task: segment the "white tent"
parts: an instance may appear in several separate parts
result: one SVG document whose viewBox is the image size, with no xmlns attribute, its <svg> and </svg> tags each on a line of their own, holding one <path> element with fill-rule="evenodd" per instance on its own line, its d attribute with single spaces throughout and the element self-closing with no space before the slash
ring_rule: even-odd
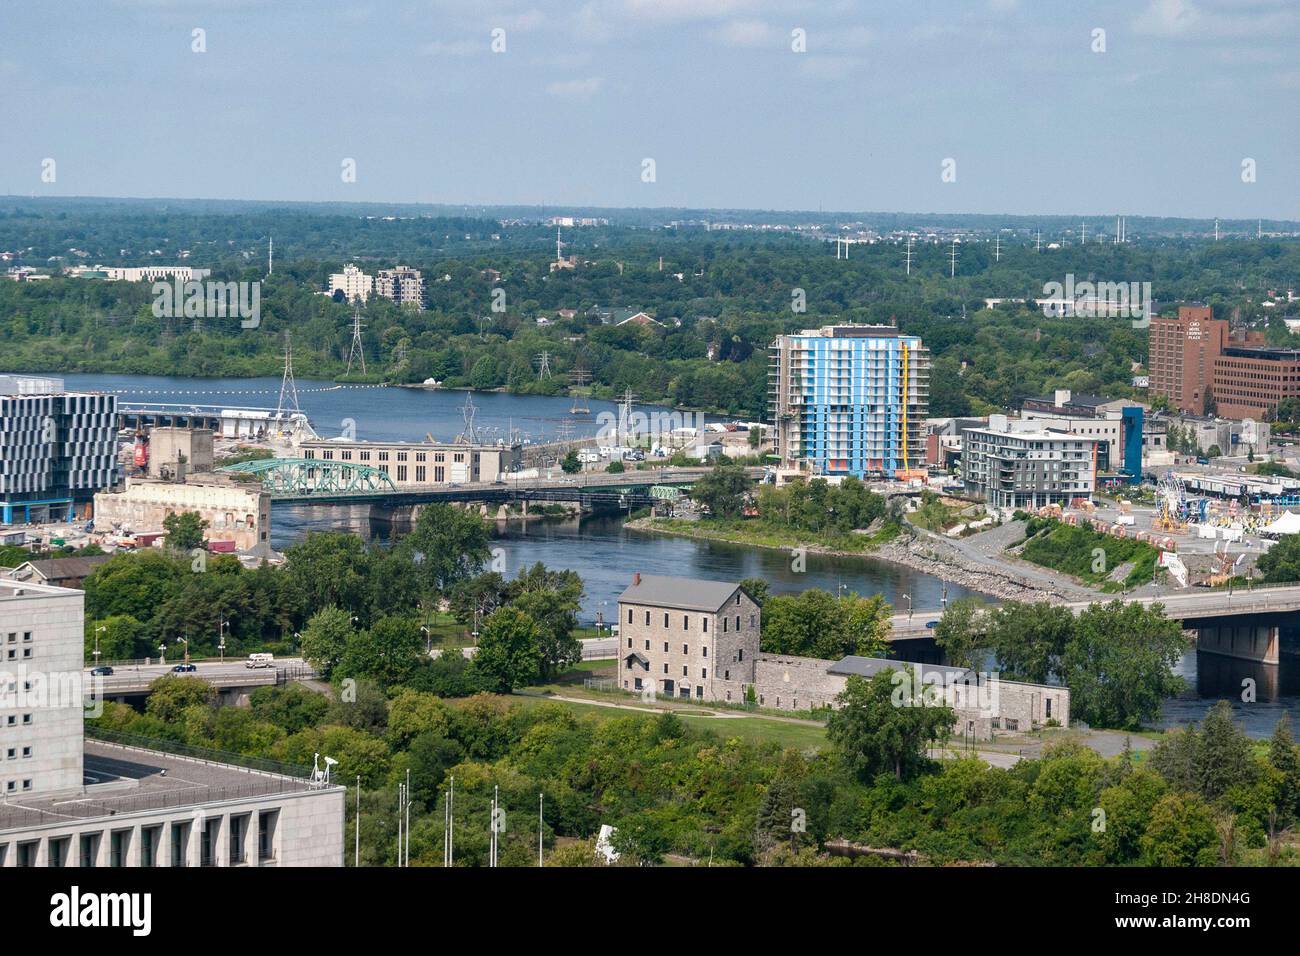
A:
<svg viewBox="0 0 1300 956">
<path fill-rule="evenodd" d="M 1260 530 L 1262 534 L 1273 536 L 1294 534 L 1300 532 L 1300 514 L 1289 511 L 1284 511 L 1272 522 Z"/>
</svg>

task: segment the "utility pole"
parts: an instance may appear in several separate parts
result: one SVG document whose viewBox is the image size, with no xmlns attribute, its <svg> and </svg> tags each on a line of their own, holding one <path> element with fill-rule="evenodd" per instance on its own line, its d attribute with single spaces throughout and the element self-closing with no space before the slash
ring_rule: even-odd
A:
<svg viewBox="0 0 1300 956">
<path fill-rule="evenodd" d="M 995 262 L 1000 262 L 1000 234 L 995 237 Z"/>
<path fill-rule="evenodd" d="M 354 852 L 354 867 L 359 867 L 360 824 L 361 800 L 361 777 L 358 773 L 356 780 L 357 789 L 355 821 Z"/>
<path fill-rule="evenodd" d="M 539 868 L 543 866 L 543 839 L 544 819 L 543 812 L 544 794 L 539 791 L 539 831 L 538 854 L 538 864 Z"/>
<path fill-rule="evenodd" d="M 1081 221 L 1081 238 L 1080 245 L 1082 246 L 1086 245 L 1086 221 Z"/>
<path fill-rule="evenodd" d="M 1041 229 L 1037 230 L 1036 247 L 1036 252 L 1041 253 Z"/>
<path fill-rule="evenodd" d="M 956 245 L 957 241 L 954 237 L 951 244 L 950 259 L 950 277 L 955 277 L 955 267 L 957 255 Z"/>
<path fill-rule="evenodd" d="M 905 262 L 906 266 L 906 273 L 909 277 L 912 258 L 913 237 L 909 234 L 907 242 Z"/>
</svg>

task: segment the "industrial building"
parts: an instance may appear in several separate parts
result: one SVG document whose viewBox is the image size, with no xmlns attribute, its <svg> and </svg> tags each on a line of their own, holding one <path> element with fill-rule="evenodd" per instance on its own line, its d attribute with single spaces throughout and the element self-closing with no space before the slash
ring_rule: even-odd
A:
<svg viewBox="0 0 1300 956">
<path fill-rule="evenodd" d="M 918 337 L 903 334 L 893 326 L 836 325 L 779 336 L 770 348 L 769 390 L 774 446 L 781 468 L 801 471 L 809 475 L 902 478 L 923 477 L 926 451 L 923 427 L 928 410 L 930 355 Z"/>
<path fill-rule="evenodd" d="M 96 491 L 116 484 L 119 475 L 116 454 L 116 396 L 104 394 L 66 391 L 62 379 L 0 375 L 0 525 L 49 522 L 89 517 L 90 501 Z"/>
<path fill-rule="evenodd" d="M 373 468 L 388 476 L 400 490 L 416 490 L 453 484 L 503 481 L 509 473 L 518 470 L 521 460 L 520 448 L 516 446 L 457 443 L 378 442 L 337 439 L 320 439 L 301 442 L 300 453 L 304 459 L 353 463 Z"/>
</svg>

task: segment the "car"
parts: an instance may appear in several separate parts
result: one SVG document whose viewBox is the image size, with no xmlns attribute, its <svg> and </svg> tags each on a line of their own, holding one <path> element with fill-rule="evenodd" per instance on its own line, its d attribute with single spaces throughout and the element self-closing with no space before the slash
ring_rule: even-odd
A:
<svg viewBox="0 0 1300 956">
<path fill-rule="evenodd" d="M 1196 464 L 1201 465 L 1209 465 L 1209 459 L 1204 457 L 1198 457 L 1196 460 Z"/>
<path fill-rule="evenodd" d="M 196 665 L 192 663 L 182 663 L 175 665 L 172 669 L 172 671 L 178 673 L 185 673 L 198 671 Z"/>
<path fill-rule="evenodd" d="M 926 622 L 926 629 L 935 629 L 939 622 L 936 620 L 931 620 Z"/>
<path fill-rule="evenodd" d="M 93 676 L 109 676 L 113 674 L 114 670 L 111 666 L 105 665 L 100 665 L 91 669 L 90 674 Z"/>
</svg>

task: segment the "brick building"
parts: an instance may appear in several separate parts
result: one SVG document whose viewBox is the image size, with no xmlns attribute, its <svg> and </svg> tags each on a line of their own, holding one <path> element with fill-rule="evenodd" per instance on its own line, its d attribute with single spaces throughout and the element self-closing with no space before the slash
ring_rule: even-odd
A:
<svg viewBox="0 0 1300 956">
<path fill-rule="evenodd" d="M 1232 419 L 1262 419 L 1272 417 L 1282 399 L 1300 397 L 1300 349 L 1228 346 L 1215 360 L 1212 387 L 1216 413 L 1222 417 Z"/>
<path fill-rule="evenodd" d="M 1229 326 L 1227 320 L 1214 320 L 1209 306 L 1180 306 L 1178 317 L 1155 317 L 1150 320 L 1148 369 L 1150 396 L 1165 395 L 1173 409 L 1198 415 L 1206 414 L 1215 375 L 1215 361 L 1228 344 Z"/>
</svg>

